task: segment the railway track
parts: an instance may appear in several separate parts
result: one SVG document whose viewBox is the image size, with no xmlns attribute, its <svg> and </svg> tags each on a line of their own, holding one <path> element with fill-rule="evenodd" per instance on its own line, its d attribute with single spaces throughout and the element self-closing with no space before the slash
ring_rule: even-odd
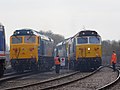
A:
<svg viewBox="0 0 120 90">
<path fill-rule="evenodd" d="M 1 78 L 0 79 L 0 84 L 9 80 L 11 80 L 23 77 L 30 75 L 32 75 L 37 73 L 39 72 L 33 72 L 27 71 L 23 73 L 10 73 L 6 74 Z"/>
<path fill-rule="evenodd" d="M 36 74 L 41 73 L 46 71 L 39 71 L 35 72 L 28 70 L 27 70 L 22 73 L 18 73 L 14 72 L 3 74 L 5 75 L 1 78 L 0 79 L 0 84 L 9 80 L 17 79 L 23 77 Z"/>
<path fill-rule="evenodd" d="M 27 70 L 22 73 L 18 73 L 13 71 L 8 73 L 5 73 L 3 77 L 2 78 L 8 77 L 12 76 L 19 75 L 27 73 L 31 73 L 32 71 Z"/>
<path fill-rule="evenodd" d="M 72 75 L 74 75 L 80 72 L 77 72 L 79 71 L 75 72 L 74 72 L 60 76 L 56 77 L 57 78 L 52 78 L 45 80 L 35 83 L 23 85 L 23 86 L 14 87 L 3 89 L 6 90 L 13 90 L 26 88 L 30 87 L 34 86 L 33 87 L 37 85 L 47 84 L 56 80 L 62 79 L 63 78 L 68 77 Z"/>
<path fill-rule="evenodd" d="M 112 87 L 117 83 L 118 83 L 118 80 L 120 80 L 120 70 L 118 69 L 116 69 L 118 74 L 117 78 L 113 81 L 112 82 L 101 87 L 96 90 L 104 90 L 108 89 Z"/>
<path fill-rule="evenodd" d="M 15 75 L 17 73 L 15 72 L 10 72 L 12 73 L 8 73 L 4 74 L 4 76 L 2 78 Z"/>
<path fill-rule="evenodd" d="M 67 90 L 105 90 L 115 83 L 119 78 L 119 75 L 120 77 L 118 70 L 117 72 L 113 72 L 111 68 L 110 67 L 106 67 L 105 65 L 105 67 L 99 70 L 100 71 L 94 74 L 89 77 L 83 79 L 71 84 L 65 86 L 61 86 L 61 87 L 54 89 L 57 90 L 62 90 L 60 89 Z M 110 90 L 109 88 L 108 90 Z M 114 90 L 113 88 L 112 90 Z"/>
<path fill-rule="evenodd" d="M 104 67 L 100 67 L 100 68 L 93 72 L 88 72 L 90 73 L 85 72 L 87 73 L 82 73 L 77 71 L 77 72 L 72 73 L 62 76 L 58 77 L 45 80 L 40 82 L 28 84 L 17 87 L 6 88 L 5 90 L 9 90 L 24 89 L 28 89 L 32 87 L 33 88 L 37 90 L 40 90 L 53 89 L 57 87 L 57 88 L 62 86 L 67 85 L 74 82 L 81 80 L 92 75 L 97 72 L 102 68 Z M 76 77 L 77 75 L 77 79 Z"/>
<path fill-rule="evenodd" d="M 102 73 L 98 71 L 100 71 L 105 67 L 100 67 L 100 68 L 93 72 L 88 73 L 84 73 L 76 72 L 71 73 L 60 76 L 59 76 L 55 78 L 52 77 L 52 78 L 41 81 L 35 82 L 36 83 L 31 83 L 27 84 L 14 87 L 11 87 L 3 89 L 4 90 L 13 90 L 22 89 L 22 90 L 26 89 L 24 90 L 28 89 L 28 90 L 32 88 L 32 89 L 41 90 L 52 89 L 56 89 L 54 90 L 59 89 L 57 90 L 63 89 L 62 86 L 63 88 L 64 86 L 64 90 L 68 90 L 68 86 L 66 89 L 66 86 L 70 85 L 77 82 L 87 80 L 87 78 L 89 78 L 96 74 L 98 73 L 96 72 L 100 73 Z M 94 89 L 97 90 L 95 89 L 99 90 L 103 90 L 109 87 L 115 83 L 119 78 L 120 77 L 119 72 L 119 70 L 117 70 L 118 76 L 116 75 L 117 77 L 114 81 L 100 86 L 102 86 L 102 87 L 91 89 L 94 90 Z M 72 90 L 70 87 L 69 90 Z M 86 81 L 88 82 L 91 80 Z M 112 70 L 111 68 L 111 70 L 110 73 Z M 116 72 L 111 72 L 114 73 Z M 78 88 L 81 89 L 83 88 Z M 101 78 L 100 76 L 99 78 Z M 79 84 L 78 86 L 80 86 Z M 103 71 L 102 72 L 103 74 Z M 107 71 L 106 72 L 107 74 Z"/>
</svg>

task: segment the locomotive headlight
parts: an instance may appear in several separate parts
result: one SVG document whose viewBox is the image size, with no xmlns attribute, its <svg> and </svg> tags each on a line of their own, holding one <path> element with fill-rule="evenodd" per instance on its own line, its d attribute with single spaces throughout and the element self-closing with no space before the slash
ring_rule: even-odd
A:
<svg viewBox="0 0 120 90">
<path fill-rule="evenodd" d="M 31 32 L 27 31 L 27 35 L 28 34 Z"/>
<path fill-rule="evenodd" d="M 90 50 L 90 48 L 87 49 Z"/>
<path fill-rule="evenodd" d="M 20 34 L 19 30 L 18 32 L 14 33 L 16 34 Z"/>
</svg>

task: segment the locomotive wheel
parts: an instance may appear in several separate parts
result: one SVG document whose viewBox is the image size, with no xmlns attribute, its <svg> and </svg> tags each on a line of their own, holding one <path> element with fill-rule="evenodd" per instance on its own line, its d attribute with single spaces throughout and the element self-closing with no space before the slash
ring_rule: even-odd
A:
<svg viewBox="0 0 120 90">
<path fill-rule="evenodd" d="M 0 70 L 0 77 L 2 77 L 4 73 L 4 70 Z"/>
<path fill-rule="evenodd" d="M 31 63 L 31 67 L 30 67 L 32 71 L 38 71 L 38 64 L 34 63 Z"/>
<path fill-rule="evenodd" d="M 0 77 L 2 77 L 4 73 L 4 66 L 5 65 L 1 64 L 0 69 Z"/>
<path fill-rule="evenodd" d="M 17 69 L 17 71 L 16 69 L 17 73 L 23 73 L 25 71 L 21 69 Z"/>
<path fill-rule="evenodd" d="M 23 73 L 24 71 L 23 67 L 21 66 L 23 65 L 19 66 L 21 65 L 17 65 L 15 70 L 16 70 L 17 73 Z"/>
</svg>

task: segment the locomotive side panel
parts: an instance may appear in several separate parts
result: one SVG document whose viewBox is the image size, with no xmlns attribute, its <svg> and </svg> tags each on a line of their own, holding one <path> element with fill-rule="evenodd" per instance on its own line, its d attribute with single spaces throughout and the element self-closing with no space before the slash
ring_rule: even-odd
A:
<svg viewBox="0 0 120 90">
<path fill-rule="evenodd" d="M 5 63 L 6 57 L 5 53 L 6 49 L 5 45 L 6 47 L 5 42 L 5 30 L 3 25 L 0 25 L 0 77 L 3 76 L 5 68 Z"/>
</svg>

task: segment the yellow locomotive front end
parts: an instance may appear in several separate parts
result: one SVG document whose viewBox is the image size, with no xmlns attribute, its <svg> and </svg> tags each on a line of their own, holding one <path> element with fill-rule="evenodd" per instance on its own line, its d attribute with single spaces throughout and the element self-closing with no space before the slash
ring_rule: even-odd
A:
<svg viewBox="0 0 120 90">
<path fill-rule="evenodd" d="M 78 60 L 80 58 L 99 58 L 97 57 L 101 58 L 102 54 L 101 49 L 101 45 L 91 44 L 92 45 L 87 44 L 89 45 L 86 44 L 84 45 L 77 45 L 76 48 L 76 60 Z"/>
<path fill-rule="evenodd" d="M 32 69 L 30 68 L 36 69 L 34 68 L 38 65 L 36 65 L 38 61 L 38 37 L 34 35 L 12 35 L 10 38 L 10 58 L 12 67 L 18 72 L 21 72 L 26 69 Z"/>
<path fill-rule="evenodd" d="M 101 37 L 94 31 L 95 32 L 91 31 L 86 31 L 88 32 L 81 32 L 83 33 L 80 33 L 84 35 L 80 35 L 76 37 L 76 56 L 77 68 L 80 68 L 82 70 L 97 69 L 100 65 L 101 67 L 102 59 L 101 60 L 102 54 L 101 41 Z M 84 34 L 87 33 L 86 35 Z"/>
<path fill-rule="evenodd" d="M 29 59 L 34 58 L 37 60 L 38 60 L 38 50 L 37 52 L 38 44 L 36 43 L 36 39 L 38 39 L 34 36 L 31 37 L 32 38 L 28 40 L 26 39 L 30 37 L 29 36 L 18 36 L 17 38 L 14 36 L 13 35 L 10 39 L 11 43 L 10 41 L 11 45 L 10 43 L 10 59 L 27 59 L 25 60 Z"/>
</svg>

